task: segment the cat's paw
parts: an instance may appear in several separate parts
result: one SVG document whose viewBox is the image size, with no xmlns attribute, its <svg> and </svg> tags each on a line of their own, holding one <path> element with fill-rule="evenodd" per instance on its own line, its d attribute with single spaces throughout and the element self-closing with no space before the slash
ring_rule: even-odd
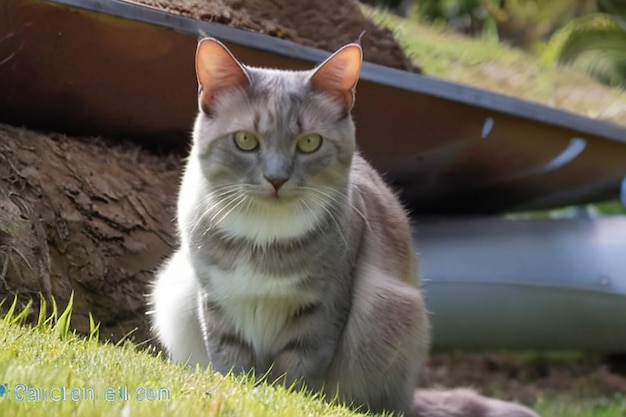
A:
<svg viewBox="0 0 626 417">
<path fill-rule="evenodd" d="M 415 392 L 412 412 L 412 417 L 539 417 L 539 415 L 527 407 L 522 405 L 481 396 L 469 389 L 455 389 L 453 390 L 418 390 Z"/>
</svg>

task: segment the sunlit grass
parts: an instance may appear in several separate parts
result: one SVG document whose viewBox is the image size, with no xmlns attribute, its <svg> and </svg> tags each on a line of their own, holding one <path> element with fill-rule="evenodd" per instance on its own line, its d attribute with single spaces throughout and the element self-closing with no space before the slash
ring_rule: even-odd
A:
<svg viewBox="0 0 626 417">
<path fill-rule="evenodd" d="M 326 416 L 347 417 L 361 415 L 345 407 L 329 404 L 314 396 L 294 391 L 285 387 L 256 382 L 252 376 L 224 376 L 206 369 L 194 369 L 170 363 L 152 351 L 141 351 L 128 342 L 118 346 L 97 341 L 97 324 L 92 322 L 92 337 L 79 337 L 68 328 L 71 311 L 71 304 L 60 313 L 55 309 L 51 315 L 39 315 L 44 318 L 34 327 L 21 325 L 27 314 L 12 308 L 0 323 L 0 383 L 6 384 L 7 392 L 0 400 L 0 416 L 52 417 L 57 416 L 201 416 Z M 65 400 L 55 402 L 61 395 L 60 387 L 65 387 Z M 47 391 L 48 399 L 33 397 L 44 397 L 43 388 Z M 42 389 L 37 393 L 27 387 Z"/>
<path fill-rule="evenodd" d="M 609 88 L 579 71 L 542 60 L 538 55 L 502 45 L 491 37 L 473 39 L 447 30 L 441 27 L 419 23 L 415 17 L 406 19 L 362 5 L 363 12 L 379 25 L 386 27 L 393 31 L 404 50 L 423 71 L 425 75 L 470 85 L 503 94 L 516 97 L 573 112 L 589 117 L 605 120 L 626 126 L 626 92 Z"/>
</svg>

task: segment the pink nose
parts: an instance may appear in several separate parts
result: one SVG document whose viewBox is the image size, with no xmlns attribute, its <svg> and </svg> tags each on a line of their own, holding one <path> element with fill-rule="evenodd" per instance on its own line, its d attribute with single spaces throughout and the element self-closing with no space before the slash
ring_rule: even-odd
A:
<svg viewBox="0 0 626 417">
<path fill-rule="evenodd" d="M 271 177 L 265 177 L 268 182 L 271 183 L 275 190 L 276 191 L 278 191 L 282 186 L 282 185 L 288 181 L 288 178 L 283 178 L 277 177 L 279 178 Z"/>
</svg>

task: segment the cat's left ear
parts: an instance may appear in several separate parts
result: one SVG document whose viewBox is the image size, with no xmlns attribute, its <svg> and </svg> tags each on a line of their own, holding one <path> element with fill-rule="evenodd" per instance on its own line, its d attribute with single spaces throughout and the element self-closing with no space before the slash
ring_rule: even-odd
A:
<svg viewBox="0 0 626 417">
<path fill-rule="evenodd" d="M 353 43 L 344 46 L 336 52 L 324 62 L 318 66 L 310 80 L 311 84 L 314 89 L 327 94 L 337 99 L 342 106 L 345 113 L 348 114 L 354 105 L 354 97 L 355 89 L 359 76 L 362 63 L 362 49 L 358 44 Z"/>
</svg>

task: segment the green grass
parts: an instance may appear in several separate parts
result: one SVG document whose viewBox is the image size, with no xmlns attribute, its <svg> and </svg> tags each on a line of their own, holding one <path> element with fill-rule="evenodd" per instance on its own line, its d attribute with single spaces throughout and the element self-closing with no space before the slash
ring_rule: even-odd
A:
<svg viewBox="0 0 626 417">
<path fill-rule="evenodd" d="M 19 324 L 26 316 L 12 311 L 0 322 L 0 383 L 7 384 L 8 391 L 0 401 L 0 416 L 52 417 L 57 416 L 133 416 L 271 416 L 285 417 L 306 416 L 325 416 L 348 417 L 361 415 L 344 407 L 323 402 L 320 398 L 291 390 L 285 387 L 258 383 L 250 376 L 224 376 L 206 369 L 195 369 L 170 363 L 154 352 L 139 350 L 128 342 L 122 345 L 104 344 L 97 341 L 97 325 L 92 325 L 92 337 L 80 337 L 72 333 L 67 325 L 72 305 L 62 313 L 45 318 L 35 328 Z M 44 388 L 57 399 L 61 392 L 52 388 L 66 387 L 66 401 L 39 400 L 29 401 L 29 392 L 19 384 L 35 388 Z M 72 388 L 78 388 L 80 401 L 72 401 Z M 139 400 L 151 393 L 155 398 Z M 105 395 L 112 395 L 109 402 Z"/>
<path fill-rule="evenodd" d="M 535 411 L 539 413 L 542 417 L 622 417 L 626 416 L 626 399 L 609 399 L 605 398 L 586 400 L 579 400 L 568 397 L 555 397 L 553 398 L 540 400 L 535 406 Z"/>
<path fill-rule="evenodd" d="M 535 54 L 499 44 L 495 35 L 474 39 L 449 31 L 444 28 L 420 23 L 415 16 L 407 19 L 364 6 L 361 10 L 376 23 L 393 31 L 400 44 L 416 65 L 421 67 L 425 75 L 470 85 L 506 95 L 513 96 L 580 114 L 591 118 L 595 118 L 626 126 L 626 91 L 609 88 L 583 73 L 571 68 L 563 67 L 545 57 L 550 54 L 539 51 Z"/>
<path fill-rule="evenodd" d="M 327 404 L 319 399 L 281 387 L 255 383 L 253 378 L 225 376 L 207 370 L 190 368 L 169 363 L 159 356 L 146 351 L 140 351 L 129 343 L 119 346 L 99 343 L 95 338 L 81 338 L 69 332 L 63 333 L 53 326 L 26 327 L 6 320 L 0 322 L 0 340 L 3 347 L 0 353 L 0 381 L 8 385 L 8 392 L 0 401 L 0 416 L 44 416 L 48 417 L 61 416 L 199 416 L 326 416 L 347 417 L 361 415 L 342 407 Z M 626 413 L 626 399 L 608 399 L 576 400 L 568 396 L 540 399 L 535 408 L 544 417 L 623 417 Z M 66 387 L 68 399 L 64 401 L 19 401 L 14 397 L 17 384 L 40 388 Z M 71 401 L 69 388 L 93 388 L 96 400 Z M 135 396 L 140 388 L 153 389 L 163 398 L 139 401 Z M 127 387 L 128 399 L 119 397 L 119 387 Z M 112 389 L 112 402 L 103 397 L 108 388 Z"/>
</svg>

